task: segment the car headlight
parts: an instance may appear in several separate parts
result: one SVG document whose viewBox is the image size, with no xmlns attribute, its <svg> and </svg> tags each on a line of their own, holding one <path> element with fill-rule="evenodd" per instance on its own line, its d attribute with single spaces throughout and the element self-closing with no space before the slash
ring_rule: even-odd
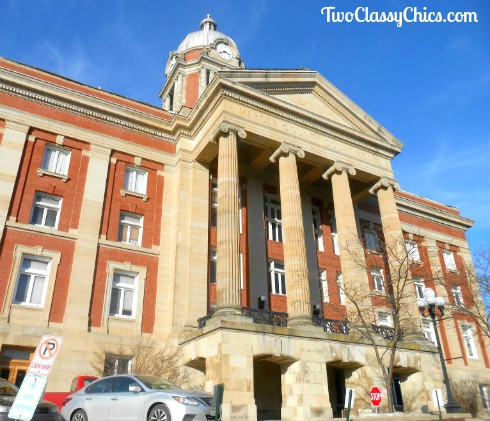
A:
<svg viewBox="0 0 490 421">
<path fill-rule="evenodd" d="M 11 406 L 0 406 L 0 412 L 9 412 L 11 408 Z"/>
<path fill-rule="evenodd" d="M 181 396 L 173 396 L 173 399 L 182 404 L 195 406 L 199 405 L 199 402 L 193 398 L 189 397 Z"/>
</svg>

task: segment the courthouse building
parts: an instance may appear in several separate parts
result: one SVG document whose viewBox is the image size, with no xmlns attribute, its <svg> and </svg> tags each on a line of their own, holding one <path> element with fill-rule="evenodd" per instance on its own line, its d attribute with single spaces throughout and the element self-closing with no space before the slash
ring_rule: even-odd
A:
<svg viewBox="0 0 490 421">
<path fill-rule="evenodd" d="M 465 233 L 473 224 L 454 208 L 399 189 L 390 161 L 402 151 L 402 143 L 317 72 L 309 70 L 247 69 L 235 41 L 217 30 L 216 22 L 208 16 L 168 57 L 161 109 L 0 57 L 0 358 L 1 376 L 20 383 L 41 335 L 63 336 L 64 344 L 49 378 L 48 390 L 68 390 L 72 376 L 93 373 L 92 360 L 99 349 L 118 349 L 147 337 L 162 343 L 171 337 L 182 348 L 183 362 L 194 370 L 210 392 L 215 384 L 224 383 L 223 419 L 228 420 L 318 420 L 341 416 L 346 387 L 356 390 L 355 411 L 370 411 L 368 391 L 376 384 L 386 393 L 383 377 L 374 356 L 375 346 L 354 326 L 360 301 L 370 303 L 369 335 L 381 349 L 393 340 L 394 326 L 387 297 L 392 293 L 397 258 L 406 253 L 410 262 L 410 293 L 402 305 L 421 335 L 403 335 L 395 358 L 394 393 L 396 408 L 404 412 L 433 412 L 432 389 L 443 389 L 443 378 L 430 319 L 421 317 L 415 302 L 429 286 L 446 299 L 448 312 L 438 326 L 450 377 L 478 382 L 481 406 L 488 405 L 490 378 L 488 346 L 477 323 L 457 308 L 469 301 L 468 270 L 472 263 Z M 132 356 L 111 354 L 106 357 L 128 368 Z M 401 241 L 405 247 L 385 248 Z"/>
</svg>

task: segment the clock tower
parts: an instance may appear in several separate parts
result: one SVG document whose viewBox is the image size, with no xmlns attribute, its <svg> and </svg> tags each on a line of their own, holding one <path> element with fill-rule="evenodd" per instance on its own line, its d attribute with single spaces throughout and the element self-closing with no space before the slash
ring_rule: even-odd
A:
<svg viewBox="0 0 490 421">
<path fill-rule="evenodd" d="M 166 81 L 159 95 L 164 109 L 174 113 L 180 113 L 193 108 L 198 100 L 217 72 L 223 69 L 240 69 L 246 67 L 241 59 L 239 51 L 234 41 L 229 37 L 217 30 L 217 23 L 208 15 L 200 24 L 200 30 L 188 34 L 178 47 L 176 51 L 172 51 L 169 55 L 165 71 Z"/>
</svg>

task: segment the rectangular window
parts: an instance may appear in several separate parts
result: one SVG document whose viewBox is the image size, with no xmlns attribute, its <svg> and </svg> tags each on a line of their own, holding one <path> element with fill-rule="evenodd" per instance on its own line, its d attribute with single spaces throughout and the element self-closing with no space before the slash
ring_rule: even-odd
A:
<svg viewBox="0 0 490 421">
<path fill-rule="evenodd" d="M 209 276 L 209 282 L 215 284 L 216 284 L 217 256 L 216 248 L 212 247 L 210 251 L 210 260 L 209 265 L 210 263 Z"/>
<path fill-rule="evenodd" d="M 323 302 L 328 303 L 329 301 L 329 294 L 328 287 L 327 274 L 326 270 L 321 270 L 319 273 L 319 277 L 321 284 L 323 300 Z"/>
<path fill-rule="evenodd" d="M 137 293 L 137 277 L 135 274 L 120 272 L 114 272 L 113 276 L 109 314 L 110 316 L 134 318 L 136 313 Z"/>
<path fill-rule="evenodd" d="M 218 197 L 217 193 L 218 191 L 218 187 L 216 178 L 212 178 L 211 183 L 211 211 L 210 209 L 211 216 L 211 226 L 216 227 L 217 225 L 217 215 L 218 201 Z"/>
<path fill-rule="evenodd" d="M 14 295 L 13 304 L 19 304 L 40 307 L 44 305 L 50 264 L 50 260 L 36 258 L 34 257 L 26 256 L 22 258 L 19 275 Z"/>
<path fill-rule="evenodd" d="M 36 225 L 54 228 L 57 228 L 58 224 L 62 200 L 60 197 L 49 195 L 42 193 L 36 193 L 30 223 Z"/>
<path fill-rule="evenodd" d="M 484 384 L 480 384 L 479 386 L 482 402 L 482 406 L 484 409 L 489 410 L 490 408 L 490 395 L 489 386 Z"/>
<path fill-rule="evenodd" d="M 380 253 L 380 246 L 378 237 L 376 232 L 372 229 L 365 229 L 364 232 L 366 247 L 368 249 L 374 252 Z"/>
<path fill-rule="evenodd" d="M 268 239 L 274 241 L 281 242 L 283 241 L 282 232 L 282 220 L 280 203 L 279 199 L 271 196 L 265 196 L 265 207 L 266 219 L 268 231 Z"/>
<path fill-rule="evenodd" d="M 337 273 L 337 282 L 339 294 L 339 300 L 340 304 L 345 305 L 346 301 L 345 296 L 344 285 L 343 281 L 343 277 L 341 273 Z"/>
<path fill-rule="evenodd" d="M 324 250 L 323 239 L 323 235 L 320 210 L 318 207 L 312 207 L 313 227 L 315 240 L 317 247 L 318 251 L 323 252 Z"/>
<path fill-rule="evenodd" d="M 63 175 L 67 175 L 68 171 L 69 164 L 71 152 L 70 151 L 62 148 L 51 146 L 46 146 L 43 157 L 42 168 L 47 171 L 58 174 Z"/>
<path fill-rule="evenodd" d="M 285 273 L 284 264 L 276 261 L 269 261 L 269 272 L 271 287 L 271 291 L 273 294 L 284 295 L 286 294 L 286 290 Z"/>
<path fill-rule="evenodd" d="M 452 293 L 454 300 L 456 306 L 460 307 L 464 307 L 464 303 L 462 291 L 461 286 L 457 285 L 452 285 L 451 288 Z"/>
<path fill-rule="evenodd" d="M 142 229 L 143 221 L 143 217 L 139 215 L 123 212 L 121 212 L 120 219 L 119 231 L 118 236 L 118 241 L 125 243 L 136 245 L 141 245 Z"/>
<path fill-rule="evenodd" d="M 478 357 L 476 352 L 476 348 L 475 344 L 472 330 L 471 326 L 462 326 L 463 336 L 463 338 L 465 345 L 468 357 L 473 359 L 477 359 Z"/>
<path fill-rule="evenodd" d="M 107 376 L 119 374 L 131 374 L 132 362 L 133 357 L 131 356 L 110 354 L 106 354 L 104 364 L 104 371 L 103 376 Z"/>
<path fill-rule="evenodd" d="M 244 289 L 244 284 L 243 261 L 243 253 L 240 253 L 240 281 L 241 289 Z"/>
<path fill-rule="evenodd" d="M 384 291 L 384 282 L 382 272 L 382 270 L 378 268 L 372 268 L 371 270 L 371 274 L 373 281 L 373 289 L 380 292 Z"/>
<path fill-rule="evenodd" d="M 409 260 L 415 262 L 420 262 L 420 256 L 418 246 L 416 242 L 410 240 L 406 240 L 406 249 Z"/>
<path fill-rule="evenodd" d="M 423 332 L 428 341 L 434 344 L 435 345 L 437 345 L 436 340 L 433 323 L 429 320 L 422 320 L 422 324 Z"/>
<path fill-rule="evenodd" d="M 392 327 L 391 316 L 391 314 L 387 312 L 385 312 L 379 311 L 381 312 L 377 312 L 377 325 L 380 326 Z"/>
<path fill-rule="evenodd" d="M 124 185 L 124 189 L 131 192 L 142 194 L 146 194 L 147 182 L 147 172 L 133 167 L 127 166 L 125 172 Z"/>
<path fill-rule="evenodd" d="M 453 271 L 457 271 L 454 254 L 450 251 L 446 250 L 443 250 L 443 257 L 445 265 L 447 270 Z"/>
<path fill-rule="evenodd" d="M 413 283 L 415 288 L 416 296 L 417 298 L 421 299 L 425 299 L 423 293 L 425 289 L 425 283 L 423 278 L 419 277 L 413 277 Z"/>
<path fill-rule="evenodd" d="M 337 231 L 336 224 L 335 216 L 331 213 L 329 215 L 330 222 L 333 250 L 335 255 L 340 255 L 340 249 Z"/>
</svg>

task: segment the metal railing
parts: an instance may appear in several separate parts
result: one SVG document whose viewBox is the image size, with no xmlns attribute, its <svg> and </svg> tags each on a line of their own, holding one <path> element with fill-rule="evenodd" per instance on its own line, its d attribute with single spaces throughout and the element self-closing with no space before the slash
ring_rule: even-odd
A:
<svg viewBox="0 0 490 421">
<path fill-rule="evenodd" d="M 380 326 L 373 324 L 372 323 L 372 328 L 376 333 L 380 335 L 386 340 L 393 340 L 395 335 L 394 334 L 394 328 L 386 326 Z"/>
<path fill-rule="evenodd" d="M 283 327 L 287 327 L 288 313 L 282 312 L 277 312 L 266 310 L 254 309 L 247 307 L 242 307 L 242 313 L 247 316 L 252 318 L 254 323 L 261 324 Z M 207 322 L 213 315 L 216 310 L 212 309 L 209 314 L 198 319 L 198 327 L 201 328 L 205 327 Z"/>
<path fill-rule="evenodd" d="M 312 319 L 313 323 L 317 326 L 322 326 L 325 333 L 333 333 L 342 334 L 346 335 L 349 334 L 349 329 L 348 322 L 344 320 L 325 319 L 321 317 L 313 316 Z"/>
</svg>

